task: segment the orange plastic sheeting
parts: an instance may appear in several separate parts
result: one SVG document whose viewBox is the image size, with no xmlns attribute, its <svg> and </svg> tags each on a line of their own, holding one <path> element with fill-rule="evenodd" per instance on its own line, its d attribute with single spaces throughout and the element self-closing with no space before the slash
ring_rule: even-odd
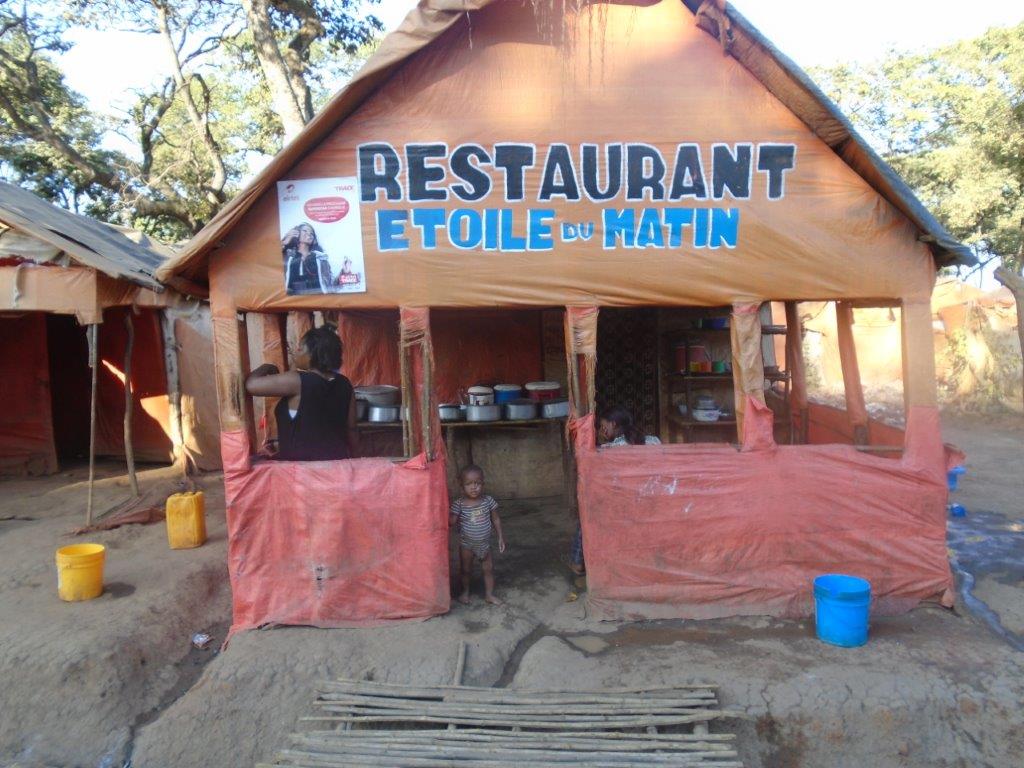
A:
<svg viewBox="0 0 1024 768">
<path fill-rule="evenodd" d="M 324 137 L 301 154 L 289 151 L 273 167 L 277 180 L 357 177 L 359 145 L 388 143 L 395 148 L 401 169 L 389 201 L 383 191 L 359 205 L 367 292 L 289 296 L 285 294 L 276 185 L 272 182 L 243 215 L 226 214 L 196 242 L 224 242 L 209 258 L 213 304 L 246 310 L 376 308 L 402 306 L 458 307 L 599 305 L 604 306 L 724 305 L 744 300 L 929 296 L 935 264 L 916 227 L 877 192 L 734 58 L 722 55 L 720 43 L 696 26 L 693 14 L 680 2 L 664 0 L 649 4 L 586 4 L 568 17 L 563 46 L 546 41 L 530 3 L 494 2 L 472 14 L 472 24 L 459 22 L 404 61 L 398 73 L 381 81 L 335 128 L 323 127 L 343 116 L 333 111 L 310 128 Z M 505 171 L 491 162 L 479 162 L 491 185 L 479 200 L 463 201 L 450 190 L 460 184 L 448 156 L 423 161 L 446 174 L 411 202 L 406 145 L 432 143 L 450 148 L 476 143 L 494 160 L 495 145 L 512 142 L 534 147 L 534 162 L 525 170 L 522 198 L 515 189 L 506 200 Z M 524 237 L 530 211 L 551 211 L 552 244 L 533 249 L 514 244 L 460 248 L 449 226 L 427 227 L 438 239 L 432 248 L 409 211 L 442 209 L 446 218 L 457 209 L 507 211 L 513 236 Z M 627 200 L 626 177 L 610 200 L 592 200 L 582 188 L 583 144 L 597 144 L 602 190 L 607 180 L 606 147 L 616 145 L 623 153 L 640 142 L 658 152 L 666 167 L 661 192 L 644 188 Z M 735 247 L 706 247 L 695 226 L 685 226 L 679 243 L 670 246 L 664 215 L 668 208 L 719 209 L 716 217 L 739 216 Z M 753 151 L 750 196 L 714 195 L 713 146 L 725 144 L 731 152 Z M 698 146 L 707 196 L 670 195 L 679 146 Z M 757 169 L 759 145 L 794 144 L 796 165 L 785 173 L 784 194 L 770 198 L 768 174 Z M 546 159 L 563 145 L 572 161 L 580 200 L 570 200 L 560 186 L 541 196 Z M 379 238 L 378 212 L 406 214 L 394 241 Z M 388 47 L 418 45 L 440 30 L 429 25 L 389 39 Z M 638 226 L 624 234 L 604 218 L 606 212 L 632 211 Z M 595 224 L 591 237 L 562 238 L 562 225 Z M 605 231 L 621 233 L 607 248 Z M 654 211 L 640 224 L 643 209 Z"/>
<path fill-rule="evenodd" d="M 163 342 L 158 310 L 143 310 L 133 315 L 134 339 L 132 359 L 133 411 L 133 447 L 136 461 L 166 462 L 173 459 Z M 125 395 L 124 358 L 127 341 L 127 331 L 124 320 L 131 310 L 127 308 L 114 308 L 106 310 L 98 333 L 100 366 L 98 380 L 96 455 L 124 456 L 124 413 Z M 88 400 L 68 405 L 88 409 Z"/>
<path fill-rule="evenodd" d="M 854 315 L 852 306 L 847 302 L 838 302 L 836 306 L 837 336 L 848 415 L 854 427 L 864 426 L 868 423 L 868 418 L 858 362 L 857 350 L 853 333 Z"/>
<path fill-rule="evenodd" d="M 399 345 L 399 314 L 397 310 L 374 312 L 347 311 L 339 313 L 339 333 L 344 349 L 342 371 L 354 385 L 400 385 L 400 372 L 398 355 Z"/>
<path fill-rule="evenodd" d="M 50 378 L 48 357 L 46 318 L 43 314 L 28 313 L 21 316 L 0 318 L 0 378 L 4 383 L 4 406 L 0 411 L 0 474 L 29 475 L 49 474 L 58 470 L 51 410 Z"/>
<path fill-rule="evenodd" d="M 733 306 L 730 325 L 730 333 L 733 367 L 737 384 L 735 391 L 735 404 L 738 434 L 745 450 L 770 447 L 774 443 L 772 411 L 765 405 L 764 386 L 764 365 L 762 353 L 762 337 L 758 303 L 738 303 Z"/>
<path fill-rule="evenodd" d="M 195 466 L 203 471 L 221 469 L 219 420 L 214 379 L 212 329 L 209 307 L 201 304 L 193 313 L 174 319 L 174 331 L 178 346 L 178 367 L 184 449 Z"/>
<path fill-rule="evenodd" d="M 808 443 L 813 444 L 841 443 L 853 445 L 854 441 L 853 421 L 845 410 L 818 403 L 808 403 Z M 892 446 L 903 447 L 905 440 L 905 431 L 877 420 L 868 420 L 868 446 Z M 799 414 L 794 416 L 799 420 Z"/>
<path fill-rule="evenodd" d="M 97 273 L 91 269 L 79 267 L 63 267 L 23 264 L 19 266 L 0 267 L 0 310 L 11 311 L 35 310 L 75 315 L 81 324 L 86 324 L 102 322 L 102 307 L 97 296 Z"/>
<path fill-rule="evenodd" d="M 741 454 L 726 445 L 675 445 L 596 449 L 592 418 L 574 423 L 579 479 L 578 490 L 591 610 L 604 619 L 665 618 L 709 618 L 734 615 L 810 616 L 813 610 L 813 577 L 838 571 L 864 577 L 872 583 L 873 611 L 882 614 L 907 610 L 922 600 L 951 600 L 952 581 L 946 553 L 946 489 L 937 408 L 917 407 L 910 414 L 906 455 L 899 461 L 875 457 L 848 446 L 780 446 Z"/>
<path fill-rule="evenodd" d="M 489 385 L 500 383 L 523 384 L 543 378 L 542 311 L 475 310 L 455 311 L 431 310 L 430 320 L 437 370 L 435 389 L 441 402 L 458 402 L 467 388 L 478 384 Z"/>
<path fill-rule="evenodd" d="M 225 471 L 229 541 L 228 564 L 233 596 L 233 631 L 277 624 L 333 627 L 367 625 L 391 620 L 427 617 L 447 612 L 450 600 L 446 474 L 444 459 L 427 463 L 422 455 L 401 464 L 383 458 L 325 462 L 256 461 L 248 471 Z M 246 465 L 250 446 L 244 432 L 223 432 L 221 446 L 226 468 Z"/>
<path fill-rule="evenodd" d="M 519 383 L 542 379 L 541 311 L 480 310 L 448 311 L 433 310 L 429 318 L 436 365 L 434 388 L 440 402 L 458 402 L 467 388 L 476 384 Z M 397 311 L 348 311 L 340 313 L 339 331 L 345 348 L 343 371 L 354 384 L 399 384 L 400 376 L 398 357 L 399 322 Z"/>
</svg>

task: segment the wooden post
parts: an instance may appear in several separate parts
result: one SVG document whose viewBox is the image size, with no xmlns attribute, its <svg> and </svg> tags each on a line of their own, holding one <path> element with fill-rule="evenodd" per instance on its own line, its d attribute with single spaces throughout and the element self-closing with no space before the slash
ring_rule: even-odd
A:
<svg viewBox="0 0 1024 768">
<path fill-rule="evenodd" d="M 188 476 L 188 460 L 184 442 L 181 406 L 180 378 L 178 364 L 178 347 L 171 310 L 166 308 L 160 311 L 160 316 L 164 353 L 165 370 L 169 404 L 169 414 L 174 463 L 180 465 L 184 476 Z"/>
<path fill-rule="evenodd" d="M 786 355 L 787 369 L 790 373 L 792 386 L 791 393 L 791 409 L 795 409 L 800 419 L 800 442 L 806 445 L 808 437 L 808 421 L 809 413 L 806 378 L 806 367 L 803 352 L 803 331 L 799 316 L 797 301 L 786 301 L 785 306 L 787 331 L 786 336 Z"/>
<path fill-rule="evenodd" d="M 87 327 L 87 337 L 89 352 L 89 363 L 91 370 L 90 428 L 89 468 L 88 491 L 86 517 L 86 527 L 91 526 L 93 521 L 93 504 L 95 457 L 98 368 L 98 324 L 94 323 Z"/>
<path fill-rule="evenodd" d="M 421 411 L 423 439 L 428 461 L 433 461 L 435 457 L 434 450 L 432 409 L 433 363 L 429 339 L 426 335 L 420 344 L 421 348 L 423 378 Z"/>
<path fill-rule="evenodd" d="M 411 391 L 410 384 L 411 376 L 409 354 L 409 350 L 400 337 L 399 344 L 400 378 L 400 394 L 401 402 L 400 417 L 402 422 L 403 448 L 406 457 L 408 458 L 414 455 L 413 444 L 413 438 L 410 427 L 411 405 Z"/>
<path fill-rule="evenodd" d="M 124 446 L 129 479 L 133 495 L 137 498 L 140 494 L 134 458 L 132 430 L 133 410 L 133 391 L 131 375 L 134 340 L 133 308 L 128 306 L 125 318 L 125 323 L 127 338 L 123 368 L 125 397 L 124 430 Z"/>
<path fill-rule="evenodd" d="M 865 445 L 869 443 L 868 421 L 858 363 L 854 337 L 852 328 L 854 323 L 853 308 L 849 302 L 836 302 L 837 330 L 838 344 L 844 383 L 847 411 L 854 433 L 854 445 Z"/>
</svg>

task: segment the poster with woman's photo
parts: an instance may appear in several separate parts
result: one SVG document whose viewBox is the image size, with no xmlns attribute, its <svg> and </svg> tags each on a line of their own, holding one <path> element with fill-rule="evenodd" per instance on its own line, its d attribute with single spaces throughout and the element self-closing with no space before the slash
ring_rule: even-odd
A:
<svg viewBox="0 0 1024 768">
<path fill-rule="evenodd" d="M 357 181 L 354 177 L 278 181 L 278 199 L 281 240 L 282 269 L 287 293 L 291 295 L 366 292 Z"/>
</svg>

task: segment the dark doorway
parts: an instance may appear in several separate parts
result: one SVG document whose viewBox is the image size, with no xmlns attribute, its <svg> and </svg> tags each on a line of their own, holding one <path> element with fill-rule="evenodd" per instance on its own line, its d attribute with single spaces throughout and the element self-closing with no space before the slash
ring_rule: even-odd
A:
<svg viewBox="0 0 1024 768">
<path fill-rule="evenodd" d="M 646 434 L 658 435 L 658 365 L 657 308 L 601 308 L 598 318 L 598 347 L 596 377 L 596 402 L 598 411 L 610 406 L 617 405 L 628 409 Z"/>
<path fill-rule="evenodd" d="M 91 378 L 88 362 L 88 345 L 85 327 L 80 325 L 73 316 L 61 315 L 47 315 L 47 329 L 52 411 L 54 437 L 58 459 L 64 461 L 88 456 L 90 424 Z"/>
</svg>

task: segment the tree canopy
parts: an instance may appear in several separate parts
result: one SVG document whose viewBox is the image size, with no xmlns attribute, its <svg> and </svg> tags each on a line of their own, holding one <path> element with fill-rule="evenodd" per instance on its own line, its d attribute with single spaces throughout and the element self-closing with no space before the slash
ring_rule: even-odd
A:
<svg viewBox="0 0 1024 768">
<path fill-rule="evenodd" d="M 819 81 L 859 129 L 875 139 L 882 154 L 955 237 L 973 246 L 981 258 L 998 255 L 1006 266 L 1019 274 L 1024 258 L 1024 22 L 1016 27 L 991 29 L 983 36 L 921 53 L 893 52 L 873 65 L 842 65 L 815 73 Z"/>
<path fill-rule="evenodd" d="M 0 2 L 0 174 L 68 208 L 140 228 L 169 240 L 185 239 L 203 226 L 236 192 L 253 155 L 274 155 L 285 140 L 299 131 L 336 87 L 338 78 L 350 74 L 372 49 L 382 26 L 376 16 L 359 16 L 357 0 L 67 0 L 62 4 Z M 69 48 L 68 33 L 75 25 L 128 30 L 153 36 L 154 47 L 163 60 L 165 79 L 154 87 L 137 91 L 127 112 L 118 116 L 96 113 L 65 83 L 58 56 Z"/>
</svg>

